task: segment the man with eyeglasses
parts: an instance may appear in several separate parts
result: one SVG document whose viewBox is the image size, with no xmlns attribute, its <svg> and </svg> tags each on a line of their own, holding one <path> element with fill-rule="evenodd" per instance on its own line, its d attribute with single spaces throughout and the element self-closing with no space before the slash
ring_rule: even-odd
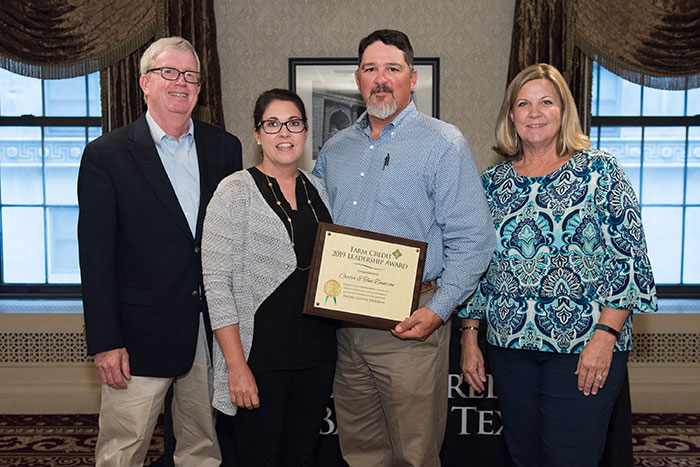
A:
<svg viewBox="0 0 700 467">
<path fill-rule="evenodd" d="M 334 222 L 347 226 L 422 241 L 428 243 L 419 308 L 390 332 L 358 327 L 345 327 L 338 331 L 338 358 L 333 392 L 342 454 L 349 466 L 393 466 L 435 467 L 440 465 L 439 453 L 444 437 L 447 415 L 447 387 L 450 328 L 447 324 L 452 313 L 474 290 L 494 251 L 495 235 L 479 175 L 466 140 L 457 128 L 418 112 L 411 96 L 418 76 L 413 66 L 413 50 L 407 36 L 396 30 L 378 30 L 361 40 L 359 47 L 359 64 L 354 78 L 368 110 L 353 125 L 339 132 L 325 144 L 319 155 L 313 174 L 325 178 Z"/>
<path fill-rule="evenodd" d="M 207 205 L 220 179 L 241 168 L 241 147 L 239 139 L 219 128 L 191 119 L 201 86 L 200 62 L 192 45 L 180 37 L 160 38 L 144 52 L 140 65 L 140 83 L 148 108 L 146 115 L 129 125 L 106 134 L 85 146 L 78 179 L 79 215 L 78 230 L 85 325 L 89 355 L 95 355 L 95 364 L 103 384 L 95 458 L 97 466 L 123 466 L 142 465 L 167 391 L 173 385 L 172 418 L 176 444 L 173 458 L 176 466 L 220 466 L 221 455 L 214 427 L 214 416 L 211 404 L 211 367 L 204 328 L 209 326 L 207 308 L 202 292 L 200 245 L 203 219 Z"/>
</svg>

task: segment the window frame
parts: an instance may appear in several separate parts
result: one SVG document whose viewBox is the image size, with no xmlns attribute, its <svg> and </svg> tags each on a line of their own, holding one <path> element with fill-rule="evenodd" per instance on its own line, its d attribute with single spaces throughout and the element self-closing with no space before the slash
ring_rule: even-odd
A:
<svg viewBox="0 0 700 467">
<path fill-rule="evenodd" d="M 645 86 L 640 86 L 639 107 L 640 111 L 638 116 L 607 116 L 591 115 L 591 128 L 597 127 L 597 141 L 591 141 L 592 145 L 599 148 L 603 127 L 630 127 L 641 128 L 640 153 L 640 174 L 644 171 L 644 160 L 645 128 L 650 127 L 685 127 L 685 155 L 683 171 L 684 189 L 682 204 L 672 206 L 681 208 L 683 213 L 681 231 L 680 280 L 683 281 L 685 253 L 685 222 L 686 218 L 685 214 L 688 207 L 700 207 L 700 204 L 691 204 L 686 202 L 688 175 L 689 127 L 700 126 L 700 115 L 688 116 L 644 116 L 642 110 L 644 106 L 644 94 Z M 657 295 L 661 298 L 700 298 L 700 284 L 666 284 L 656 285 Z M 595 61 L 593 72 L 597 74 L 596 102 L 600 103 L 600 74 L 602 66 Z M 671 205 L 660 203 L 643 204 L 642 193 L 639 193 L 641 207 L 665 207 Z M 684 98 L 684 113 L 687 113 L 688 105 L 688 94 L 686 90 Z M 640 179 L 640 192 L 644 182 L 643 175 Z M 593 115 L 594 109 L 590 109 Z"/>
<path fill-rule="evenodd" d="M 85 131 L 85 139 L 86 145 L 90 140 L 90 127 L 102 128 L 102 116 L 90 116 L 90 92 L 89 75 L 84 75 L 86 103 L 85 116 L 40 116 L 32 115 L 10 116 L 0 116 L 0 127 L 41 127 L 41 135 L 42 152 L 44 147 L 44 127 L 83 127 Z M 49 298 L 70 299 L 81 299 L 81 283 L 55 284 L 48 283 L 48 272 L 46 276 L 46 282 L 42 284 L 26 283 L 14 283 L 8 284 L 3 282 L 4 252 L 0 244 L 0 299 L 45 299 Z M 21 207 L 25 206 L 42 207 L 46 215 L 45 209 L 49 206 L 54 207 L 73 207 L 77 205 L 47 205 L 45 198 L 43 204 L 21 205 L 10 205 Z M 46 114 L 46 94 L 45 79 L 41 79 L 42 99 L 42 114 Z M 46 223 L 44 229 L 44 245 L 45 253 L 47 248 L 46 237 Z M 45 255 L 44 268 L 48 268 L 48 255 Z M 42 175 L 42 186 L 46 186 L 46 176 Z M 45 165 L 45 160 L 42 153 L 42 167 Z M 0 200 L 0 206 L 4 206 Z"/>
</svg>

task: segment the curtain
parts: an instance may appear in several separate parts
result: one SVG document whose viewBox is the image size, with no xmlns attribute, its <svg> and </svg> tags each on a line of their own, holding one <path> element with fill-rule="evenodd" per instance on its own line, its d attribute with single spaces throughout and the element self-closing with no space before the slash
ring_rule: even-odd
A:
<svg viewBox="0 0 700 467">
<path fill-rule="evenodd" d="M 571 70 L 567 63 L 567 50 L 571 47 L 570 29 L 567 23 L 570 18 L 570 11 L 567 12 L 566 0 L 516 0 L 508 75 L 509 83 L 521 70 L 530 65 L 538 63 L 550 63 L 567 76 Z"/>
<path fill-rule="evenodd" d="M 149 39 L 144 45 L 115 64 L 101 71 L 100 76 L 102 117 L 102 129 L 103 133 L 107 132 L 125 125 L 134 121 L 145 113 L 147 109 L 139 83 L 139 65 L 140 57 L 153 40 Z"/>
<path fill-rule="evenodd" d="M 547 63 L 557 68 L 563 75 L 567 81 L 574 97 L 583 131 L 588 134 L 590 127 L 590 115 L 592 63 L 574 43 L 575 19 L 574 10 L 576 2 L 564 0 L 516 0 L 507 84 L 511 81 L 520 71 L 530 65 L 538 63 Z"/>
<path fill-rule="evenodd" d="M 223 109 L 221 101 L 221 83 L 220 66 L 217 47 L 215 17 L 213 0 L 167 0 L 167 17 L 168 35 L 181 36 L 191 41 L 197 52 L 201 62 L 204 81 L 199 95 L 198 104 L 193 113 L 195 118 L 224 128 L 224 122 Z"/>
<path fill-rule="evenodd" d="M 221 102 L 221 92 L 220 69 L 217 48 L 213 0 L 159 0 L 162 10 L 162 27 L 157 30 L 155 38 L 170 36 L 181 36 L 192 43 L 200 58 L 203 77 L 198 103 L 193 112 L 195 118 L 224 128 L 223 108 Z M 140 57 L 152 40 L 149 40 L 144 46 L 102 73 L 102 103 L 103 115 L 109 115 L 109 119 L 103 118 L 103 131 L 109 131 L 130 123 L 145 113 L 146 107 L 139 84 L 139 65 Z"/>
<path fill-rule="evenodd" d="M 199 55 L 202 65 L 203 81 L 198 103 L 193 113 L 195 118 L 223 127 L 224 121 L 221 99 L 220 68 L 217 49 L 213 0 L 51 0 L 0 0 L 0 29 L 4 38 L 0 42 L 0 66 L 15 73 L 45 79 L 68 78 L 101 71 L 102 128 L 106 132 L 132 122 L 144 113 L 146 108 L 139 84 L 139 60 L 148 45 L 155 39 L 168 36 L 179 35 L 190 41 Z"/>
<path fill-rule="evenodd" d="M 576 102 L 583 131 L 588 133 L 590 129 L 590 115 L 592 68 L 592 60 L 597 60 L 606 68 L 628 80 L 646 86 L 664 89 L 688 89 L 700 87 L 700 2 L 696 0 L 516 0 L 508 76 L 508 83 L 522 69 L 532 64 L 543 62 L 556 66 L 566 78 Z"/>
<path fill-rule="evenodd" d="M 2 36 L 0 43 L 0 67 L 16 73 L 37 78 L 51 79 L 68 78 L 88 74 L 112 65 L 135 50 L 155 34 L 156 22 L 156 0 L 113 0 L 95 1 L 73 0 L 1 0 L 0 5 L 0 29 Z"/>
<path fill-rule="evenodd" d="M 575 27 L 575 43 L 588 56 L 598 61 L 606 68 L 628 80 L 649 87 L 680 90 L 700 87 L 700 0 L 580 0 L 577 7 L 573 10 Z"/>
</svg>

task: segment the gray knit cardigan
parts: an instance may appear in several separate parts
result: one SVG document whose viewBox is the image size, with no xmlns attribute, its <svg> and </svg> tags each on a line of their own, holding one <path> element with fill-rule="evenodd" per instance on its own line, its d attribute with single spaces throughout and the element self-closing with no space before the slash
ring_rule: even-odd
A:
<svg viewBox="0 0 700 467">
<path fill-rule="evenodd" d="M 280 218 L 270 207 L 258 189 L 254 180 L 246 169 L 228 176 L 221 181 L 208 206 L 204 223 L 201 249 L 204 285 L 213 330 L 238 323 L 244 353 L 247 360 L 252 344 L 255 313 L 262 303 L 296 268 L 296 257 L 285 226 Z M 227 366 L 218 343 L 214 339 L 213 352 L 214 386 L 213 406 L 225 414 L 236 415 L 236 406 L 230 401 Z M 316 188 L 323 202 L 328 206 L 327 194 L 321 179 L 302 171 Z"/>
</svg>

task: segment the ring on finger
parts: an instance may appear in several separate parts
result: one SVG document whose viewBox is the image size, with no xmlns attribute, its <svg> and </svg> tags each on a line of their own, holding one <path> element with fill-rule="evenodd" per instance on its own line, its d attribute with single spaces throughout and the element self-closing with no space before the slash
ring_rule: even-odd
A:
<svg viewBox="0 0 700 467">
<path fill-rule="evenodd" d="M 602 375 L 598 375 L 596 378 L 596 380 L 600 382 L 600 380 L 601 382 L 603 378 Z"/>
</svg>

